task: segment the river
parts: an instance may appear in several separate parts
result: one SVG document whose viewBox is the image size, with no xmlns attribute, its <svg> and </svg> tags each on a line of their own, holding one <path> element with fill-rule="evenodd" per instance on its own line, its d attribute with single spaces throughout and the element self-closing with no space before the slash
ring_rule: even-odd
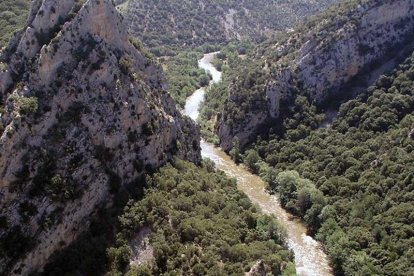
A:
<svg viewBox="0 0 414 276">
<path fill-rule="evenodd" d="M 202 140 L 201 142 L 202 156 L 210 159 L 215 163 L 217 168 L 223 171 L 228 175 L 237 179 L 239 189 L 243 191 L 250 199 L 254 203 L 258 205 L 265 214 L 274 214 L 287 231 L 288 237 L 288 247 L 295 253 L 295 261 L 297 274 L 305 276 L 318 276 L 333 275 L 327 256 L 323 251 L 321 244 L 306 234 L 306 228 L 302 222 L 290 214 L 282 208 L 277 197 L 266 192 L 265 187 L 266 185 L 262 179 L 246 170 L 243 166 L 236 165 L 226 153 L 213 145 Z M 184 113 L 196 121 L 199 114 L 198 109 L 204 98 L 207 88 L 201 88 L 196 91 L 187 100 Z M 215 69 L 211 62 L 214 57 L 217 53 L 211 53 L 205 55 L 199 62 L 199 67 L 207 71 L 212 77 L 211 84 L 220 82 L 222 74 Z"/>
</svg>

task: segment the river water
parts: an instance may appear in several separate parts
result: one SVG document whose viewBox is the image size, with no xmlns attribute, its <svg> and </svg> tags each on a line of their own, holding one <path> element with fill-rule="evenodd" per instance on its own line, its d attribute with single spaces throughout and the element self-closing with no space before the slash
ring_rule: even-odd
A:
<svg viewBox="0 0 414 276">
<path fill-rule="evenodd" d="M 228 175 L 237 179 L 239 189 L 243 191 L 250 199 L 254 203 L 260 207 L 264 213 L 275 215 L 280 223 L 284 226 L 287 231 L 289 248 L 293 250 L 295 254 L 295 261 L 297 274 L 305 276 L 318 276 L 333 275 L 332 270 L 330 266 L 326 255 L 323 251 L 321 245 L 311 237 L 306 234 L 306 229 L 302 222 L 285 211 L 281 206 L 277 197 L 266 192 L 265 187 L 266 185 L 260 177 L 252 174 L 242 166 L 236 165 L 226 153 L 213 145 L 201 140 L 202 156 L 210 159 L 215 163 L 217 168 L 223 171 Z M 207 88 L 201 88 L 188 98 L 185 106 L 184 113 L 196 121 L 199 114 L 198 109 L 204 98 Z M 211 63 L 212 60 L 217 53 L 211 53 L 205 55 L 199 62 L 199 67 L 207 71 L 212 77 L 211 84 L 220 82 L 221 78 L 221 72 L 217 71 Z"/>
</svg>

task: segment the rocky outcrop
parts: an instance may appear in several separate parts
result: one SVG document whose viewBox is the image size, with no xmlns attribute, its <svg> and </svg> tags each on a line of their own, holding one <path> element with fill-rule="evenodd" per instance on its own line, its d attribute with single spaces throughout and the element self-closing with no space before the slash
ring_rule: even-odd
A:
<svg viewBox="0 0 414 276">
<path fill-rule="evenodd" d="M 0 90 L 3 108 L 1 119 L 0 158 L 0 274 L 25 275 L 42 267 L 53 253 L 71 243 L 88 225 L 90 216 L 100 206 L 110 205 L 113 194 L 126 185 L 138 185 L 143 174 L 166 163 L 173 155 L 195 162 L 200 162 L 199 132 L 190 119 L 183 117 L 165 88 L 166 84 L 161 70 L 135 40 L 129 39 L 121 18 L 110 0 L 90 0 L 86 1 L 64 0 L 34 0 L 27 27 L 11 44 L 3 59 L 0 75 Z"/>
<path fill-rule="evenodd" d="M 266 272 L 265 263 L 264 265 L 263 261 L 259 261 L 253 265 L 250 270 L 250 271 L 245 274 L 247 276 L 265 276 L 267 271 Z"/>
<path fill-rule="evenodd" d="M 369 0 L 367 1 L 350 1 L 336 7 L 326 14 L 312 21 L 294 33 L 284 43 L 277 43 L 258 50 L 262 54 L 256 58 L 263 64 L 261 75 L 265 75 L 266 82 L 260 87 L 262 104 L 258 108 L 254 108 L 252 102 L 235 102 L 234 99 L 239 100 L 248 98 L 240 95 L 242 90 L 230 86 L 230 96 L 217 127 L 223 149 L 229 150 L 236 135 L 242 145 L 250 141 L 264 124 L 270 123 L 283 116 L 283 111 L 298 93 L 307 96 L 311 102 L 319 106 L 328 102 L 352 97 L 352 93 L 356 93 L 374 82 L 376 76 L 389 69 L 387 65 L 407 43 L 412 43 L 414 28 L 414 3 L 410 0 L 392 1 L 394 0 L 377 1 Z M 234 114 L 243 113 L 240 120 L 234 120 Z M 236 108 L 243 105 L 247 107 L 242 110 Z"/>
</svg>

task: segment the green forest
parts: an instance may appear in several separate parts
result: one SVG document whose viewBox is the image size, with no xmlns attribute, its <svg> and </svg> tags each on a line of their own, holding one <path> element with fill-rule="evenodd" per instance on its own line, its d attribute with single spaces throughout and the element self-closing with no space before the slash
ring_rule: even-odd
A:
<svg viewBox="0 0 414 276">
<path fill-rule="evenodd" d="M 166 75 L 169 87 L 169 92 L 180 107 L 184 107 L 186 99 L 196 90 L 209 84 L 210 78 L 204 70 L 198 68 L 198 60 L 202 58 L 203 54 L 201 50 L 195 51 L 181 52 L 174 56 L 161 58 L 160 61 L 163 65 Z"/>
<path fill-rule="evenodd" d="M 129 268 L 129 275 L 140 275 L 145 271 L 150 275 L 239 275 L 249 271 L 258 260 L 262 260 L 267 272 L 277 275 L 291 275 L 295 270 L 291 262 L 293 256 L 285 247 L 285 236 L 284 231 L 274 217 L 263 215 L 237 187 L 235 181 L 226 177 L 224 173 L 215 171 L 213 164 L 206 160 L 201 168 L 189 163 L 177 160 L 173 164 L 165 166 L 148 180 L 148 188 L 143 199 L 128 205 L 120 219 L 120 232 L 117 236 L 117 246 L 107 250 L 109 258 L 111 271 L 108 275 L 116 275 L 125 269 L 125 261 L 129 260 L 130 249 L 128 243 L 141 228 L 147 227 L 151 228 L 150 242 L 154 251 L 154 260 L 149 264 Z"/>
<path fill-rule="evenodd" d="M 97 219 L 93 221 L 89 230 L 74 244 L 55 256 L 55 261 L 47 266 L 43 275 L 102 275 L 104 268 L 107 276 L 118 275 L 241 275 L 248 271 L 260 260 L 265 272 L 275 275 L 294 275 L 293 253 L 285 247 L 285 230 L 273 216 L 263 215 L 257 206 L 253 205 L 244 193 L 237 189 L 236 181 L 225 176 L 223 172 L 217 171 L 211 161 L 204 161 L 201 167 L 177 159 L 172 164 L 166 165 L 145 180 L 145 192 L 137 191 L 130 193 L 136 195 L 123 210 L 119 206 L 127 199 L 125 190 L 116 195 L 115 208 L 100 211 Z M 150 262 L 137 266 L 130 266 L 129 262 L 132 257 L 131 242 L 142 228 L 150 228 L 149 242 L 153 250 L 153 256 Z M 118 212 L 120 219 L 115 219 Z"/>
<path fill-rule="evenodd" d="M 251 0 L 238 1 L 234 0 L 205 0 L 201 1 L 195 0 L 171 0 L 167 1 L 157 0 L 135 0 L 121 5 L 127 21 L 130 22 L 129 27 L 132 34 L 138 37 L 158 56 L 165 55 L 171 47 L 178 49 L 180 48 L 197 47 L 207 44 L 222 45 L 234 39 L 247 38 L 260 42 L 278 32 L 294 26 L 303 18 L 325 9 L 338 0 L 324 0 L 315 2 L 298 0 L 263 0 L 259 1 Z"/>
<path fill-rule="evenodd" d="M 298 88 L 293 92 L 283 116 L 265 127 L 253 142 L 242 148 L 236 138 L 229 154 L 234 161 L 243 165 L 266 181 L 268 192 L 279 196 L 282 206 L 291 213 L 301 218 L 312 236 L 323 244 L 336 275 L 414 275 L 414 53 L 387 75 L 382 76 L 359 96 L 335 106 L 316 106 Z M 273 216 L 264 215 L 237 187 L 236 181 L 215 168 L 211 161 L 205 159 L 200 166 L 176 159 L 171 163 L 149 173 L 129 187 L 122 187 L 112 194 L 114 205 L 97 210 L 86 231 L 73 243 L 53 256 L 41 275 L 242 275 L 259 265 L 267 275 L 295 275 L 294 254 L 286 246 L 286 231 Z M 202 135 L 207 142 L 219 144 L 215 125 L 226 108 L 226 121 L 231 126 L 243 121 L 251 110 L 262 110 L 267 103 L 263 92 L 270 76 L 262 70 L 281 58 L 272 46 L 287 40 L 290 36 L 278 33 L 294 26 L 301 19 L 337 1 L 331 0 L 318 1 L 320 6 L 305 5 L 301 0 L 290 1 L 290 8 L 286 6 L 289 0 L 197 1 L 136 0 L 123 2 L 122 9 L 132 33 L 144 42 L 135 40 L 140 49 L 145 45 L 163 68 L 171 96 L 182 109 L 186 100 L 195 90 L 208 84 L 211 77 L 198 67 L 198 61 L 204 53 L 221 50 L 213 63 L 223 74 L 223 80 L 209 88 L 199 121 Z M 23 27 L 27 18 L 29 0 L 0 0 L 0 49 L 7 46 L 14 33 Z M 345 24 L 350 7 L 367 0 L 351 0 L 298 27 L 295 32 L 305 32 L 315 27 L 320 20 L 333 20 L 332 29 L 310 32 L 321 40 L 335 33 L 337 25 Z M 63 181 L 58 175 L 47 181 L 40 177 L 36 182 L 39 190 L 30 191 L 36 195 L 39 191 L 48 195 L 60 204 L 77 196 L 75 184 Z M 0 242 L 0 255 L 5 256 L 18 253 L 33 243 L 17 228 Z M 150 260 L 140 265 L 130 265 L 135 256 L 132 243 L 142 229 L 149 229 L 149 244 L 153 253 Z M 36 98 L 16 99 L 20 114 L 34 113 L 39 107 Z M 26 224 L 35 212 L 29 201 L 23 203 L 17 210 Z M 57 215 L 59 210 L 41 223 L 44 229 L 62 218 Z M 328 125 L 326 112 L 339 107 L 332 123 Z M 291 51 L 304 41 L 294 41 L 285 58 L 289 61 Z M 49 177 L 50 166 L 39 169 L 39 175 Z M 8 221 L 0 215 L 0 227 L 8 228 Z M 77 118 L 72 112 L 63 119 L 69 122 Z M 233 21 L 239 26 L 229 31 L 225 27 Z M 53 156 L 42 156 L 53 168 Z M 238 104 L 228 100 L 229 96 L 239 97 Z"/>
<path fill-rule="evenodd" d="M 14 32 L 24 27 L 27 19 L 29 7 L 29 1 L 23 0 L 2 0 L 0 3 L 0 49 L 7 46 L 8 42 L 12 36 Z"/>
<path fill-rule="evenodd" d="M 414 54 L 389 75 L 383 76 L 361 96 L 345 103 L 340 108 L 331 128 L 317 128 L 324 114 L 320 113 L 304 97 L 298 96 L 291 116 L 283 122 L 283 134 L 269 133 L 267 137 L 258 139 L 246 149 L 243 155 L 239 154 L 240 149 L 234 148 L 231 152 L 235 160 L 242 161 L 254 172 L 259 174 L 268 182 L 269 190 L 279 194 L 283 206 L 293 213 L 303 218 L 312 233 L 325 245 L 335 270 L 338 274 L 351 275 L 412 275 L 414 268 L 414 153 Z"/>
</svg>

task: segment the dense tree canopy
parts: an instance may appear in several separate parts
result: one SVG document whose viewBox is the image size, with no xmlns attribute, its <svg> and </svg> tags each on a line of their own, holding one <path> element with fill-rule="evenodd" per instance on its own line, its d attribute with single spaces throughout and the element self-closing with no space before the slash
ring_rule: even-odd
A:
<svg viewBox="0 0 414 276">
<path fill-rule="evenodd" d="M 27 18 L 29 7 L 29 1 L 23 0 L 2 0 L 0 3 L 0 49 L 6 46 L 11 37 L 12 37 L 13 33 L 22 28 L 23 28 Z"/>
<path fill-rule="evenodd" d="M 182 275 L 240 275 L 249 270 L 258 260 L 262 260 L 267 272 L 271 272 L 275 275 L 281 275 L 284 269 L 292 267 L 288 264 L 292 259 L 291 252 L 284 247 L 285 240 L 284 231 L 274 217 L 260 214 L 259 209 L 251 203 L 247 196 L 237 189 L 235 180 L 230 179 L 220 172 L 215 172 L 213 165 L 206 161 L 201 169 L 192 164 L 177 160 L 174 165 L 169 165 L 163 168 L 149 180 L 150 186 L 143 200 L 132 203 L 125 209 L 125 213 L 120 218 L 121 230 L 118 236 L 118 246 L 109 250 L 112 271 L 109 275 L 114 275 L 125 268 L 125 260 L 131 252 L 127 241 L 132 239 L 143 227 L 151 228 L 150 242 L 154 249 L 154 259 L 151 263 L 132 269 L 140 271 L 147 270 L 154 275 L 159 275 L 164 273 Z"/>
<path fill-rule="evenodd" d="M 310 111 L 314 108 L 304 99 L 297 100 L 298 109 L 285 124 L 286 131 L 280 137 L 270 133 L 265 139 L 258 139 L 244 155 L 248 163 L 253 149 L 261 156 L 256 165 L 260 166 L 259 173 L 268 181 L 270 189 L 280 194 L 282 204 L 290 211 L 302 217 L 319 240 L 323 242 L 337 272 L 346 275 L 412 275 L 414 270 L 414 226 L 414 58 L 413 54 L 390 75 L 382 77 L 360 97 L 342 104 L 338 116 L 331 127 L 316 129 L 307 120 L 300 119 L 304 113 L 303 107 Z M 318 112 L 312 112 L 305 116 L 308 120 L 312 118 L 318 118 Z"/>
<path fill-rule="evenodd" d="M 169 86 L 169 91 L 171 95 L 175 100 L 179 106 L 184 107 L 186 99 L 197 89 L 209 85 L 210 79 L 204 70 L 198 68 L 198 60 L 202 58 L 203 55 L 201 50 L 199 51 L 189 51 L 180 53 L 173 57 L 163 58 L 160 60 L 164 65 L 164 69 L 166 73 L 167 79 Z"/>
</svg>

